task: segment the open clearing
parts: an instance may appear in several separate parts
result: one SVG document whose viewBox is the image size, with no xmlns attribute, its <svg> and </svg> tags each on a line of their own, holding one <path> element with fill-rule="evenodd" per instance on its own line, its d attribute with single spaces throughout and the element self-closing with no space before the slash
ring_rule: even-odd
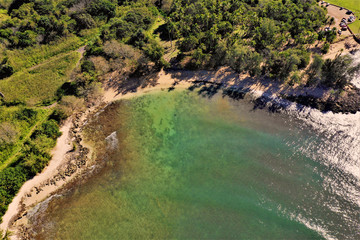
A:
<svg viewBox="0 0 360 240">
<path fill-rule="evenodd" d="M 358 0 L 326 0 L 326 2 L 340 6 L 350 10 L 354 12 L 356 17 L 356 18 L 355 22 L 354 22 L 349 25 L 351 29 L 354 33 L 360 33 L 360 19 L 359 21 L 360 13 L 360 1 Z M 346 10 L 344 9 L 343 11 L 345 12 Z"/>
<path fill-rule="evenodd" d="M 0 90 L 5 96 L 5 101 L 9 102 L 16 101 L 24 102 L 30 105 L 35 105 L 40 104 L 44 101 L 50 101 L 55 99 L 56 95 L 56 91 L 60 88 L 62 84 L 69 80 L 69 76 L 79 60 L 81 53 L 74 51 L 60 56 L 62 57 L 57 56 L 51 59 L 35 68 L 24 70 L 16 73 L 10 77 L 0 81 Z"/>
</svg>

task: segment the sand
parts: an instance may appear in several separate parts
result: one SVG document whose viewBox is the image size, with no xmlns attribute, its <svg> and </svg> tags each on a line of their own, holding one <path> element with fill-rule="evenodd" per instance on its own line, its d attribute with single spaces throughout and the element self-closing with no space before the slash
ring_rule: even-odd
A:
<svg viewBox="0 0 360 240">
<path fill-rule="evenodd" d="M 70 138 L 73 123 L 71 119 L 68 119 L 60 129 L 62 135 L 57 140 L 56 147 L 51 151 L 52 158 L 47 167 L 33 178 L 27 181 L 21 188 L 18 193 L 14 198 L 2 220 L 0 227 L 3 230 L 9 230 L 13 232 L 12 239 L 17 239 L 16 232 L 16 227 L 22 224 L 26 224 L 27 218 L 19 216 L 19 211 L 28 210 L 37 204 L 41 202 L 74 178 L 77 174 L 74 174 L 64 180 L 57 181 L 55 185 L 44 185 L 43 183 L 53 178 L 58 172 L 60 167 L 68 163 L 69 159 L 66 157 L 68 152 L 72 150 L 72 143 L 73 139 Z M 169 74 L 167 75 L 162 72 L 159 73 L 160 78 L 156 86 L 150 86 L 140 89 L 136 92 L 124 94 L 117 94 L 114 89 L 108 89 L 104 91 L 103 96 L 104 103 L 107 103 L 121 99 L 135 97 L 150 92 L 154 92 L 166 89 L 172 87 L 174 82 Z M 190 82 L 183 82 L 176 86 L 182 88 L 190 87 Z M 86 115 L 94 110 L 88 110 L 87 113 L 82 115 L 82 121 L 85 122 Z M 41 185 L 41 191 L 37 193 L 36 189 L 40 187 Z"/>
<path fill-rule="evenodd" d="M 72 125 L 70 118 L 63 125 L 60 130 L 62 134 L 57 140 L 56 146 L 52 151 L 52 158 L 49 164 L 42 172 L 26 182 L 20 189 L 18 193 L 10 204 L 6 213 L 2 218 L 3 222 L 0 226 L 1 229 L 6 230 L 13 219 L 18 213 L 21 206 L 21 201 L 24 196 L 28 195 L 30 190 L 39 185 L 46 180 L 52 178 L 57 171 L 58 167 L 63 164 L 65 154 L 72 149 L 71 144 L 69 137 L 69 131 Z M 31 205 L 37 202 L 41 201 L 49 194 L 58 188 L 60 186 L 49 185 L 46 189 L 38 194 L 31 194 L 31 197 L 26 198 L 27 202 L 26 204 Z"/>
<path fill-rule="evenodd" d="M 177 71 L 159 72 L 156 84 L 151 85 L 144 87 L 139 87 L 130 92 L 123 94 L 117 91 L 113 88 L 105 89 L 103 95 L 103 101 L 106 103 L 122 99 L 126 99 L 157 91 L 170 91 L 174 89 L 185 89 L 195 84 L 200 84 L 211 83 L 214 87 L 220 84 L 224 87 L 236 86 L 243 89 L 247 90 L 257 97 L 264 95 L 277 97 L 284 93 L 296 95 L 301 94 L 312 95 L 316 97 L 325 97 L 328 91 L 318 88 L 308 88 L 284 86 L 279 83 L 265 79 L 255 79 L 245 75 L 240 75 L 235 73 L 228 68 L 223 67 L 216 71 Z M 19 239 L 16 235 L 20 225 L 27 223 L 26 216 L 19 216 L 19 211 L 22 210 L 22 214 L 31 209 L 37 204 L 49 197 L 53 193 L 58 190 L 79 173 L 74 174 L 70 177 L 60 181 L 56 182 L 56 185 L 52 185 L 42 186 L 42 191 L 35 193 L 34 189 L 58 174 L 58 169 L 69 162 L 68 153 L 72 148 L 72 143 L 73 139 L 70 138 L 73 125 L 73 121 L 69 120 L 61 127 L 62 136 L 57 141 L 56 147 L 52 150 L 52 159 L 47 167 L 39 174 L 24 184 L 9 206 L 8 210 L 3 217 L 3 222 L 0 226 L 3 230 L 9 229 L 15 233 L 11 239 Z M 88 110 L 80 117 L 82 123 L 77 129 L 81 131 L 81 127 L 86 123 L 88 114 L 96 111 L 96 107 Z"/>
</svg>

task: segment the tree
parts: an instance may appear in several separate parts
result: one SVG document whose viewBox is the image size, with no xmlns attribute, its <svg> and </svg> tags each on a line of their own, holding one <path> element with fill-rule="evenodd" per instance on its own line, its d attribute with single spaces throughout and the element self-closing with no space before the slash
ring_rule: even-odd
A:
<svg viewBox="0 0 360 240">
<path fill-rule="evenodd" d="M 240 44 L 235 44 L 230 50 L 227 59 L 228 64 L 237 72 L 240 73 L 244 73 L 248 72 L 253 76 L 257 75 L 260 71 L 260 67 L 261 57 L 258 53 L 250 49 L 246 46 L 238 45 Z"/>
<path fill-rule="evenodd" d="M 354 60 L 348 55 L 341 55 L 341 54 L 336 56 L 333 60 L 331 59 L 326 59 L 322 67 L 322 79 L 325 86 L 343 89 L 353 78 L 360 70 L 360 64 L 354 64 Z"/>
<path fill-rule="evenodd" d="M 19 133 L 18 130 L 16 130 L 15 126 L 7 122 L 2 122 L 4 123 L 0 123 L 0 145 L 7 144 L 11 144 L 15 143 L 16 140 Z"/>
<path fill-rule="evenodd" d="M 46 135 L 48 138 L 55 139 L 60 136 L 61 136 L 61 132 L 59 131 L 59 127 L 56 121 L 52 119 L 47 121 L 42 124 L 40 129 L 36 130 L 31 137 L 33 139 L 37 137 L 39 135 Z"/>
<path fill-rule="evenodd" d="M 89 29 L 96 26 L 96 24 L 91 15 L 87 13 L 77 13 L 72 15 L 72 18 L 75 19 L 76 23 L 76 26 L 79 30 L 84 29 Z"/>
<path fill-rule="evenodd" d="M 89 60 L 84 60 L 82 64 L 81 65 L 81 70 L 82 72 L 86 72 L 90 73 L 95 71 L 95 67 L 93 63 L 94 62 L 92 62 Z"/>
<path fill-rule="evenodd" d="M 301 60 L 299 56 L 294 52 L 290 50 L 288 50 L 280 53 L 273 51 L 275 52 L 272 52 L 264 67 L 265 73 L 266 74 L 270 77 L 279 80 L 283 82 L 289 77 L 290 73 L 297 70 L 301 64 Z"/>
<path fill-rule="evenodd" d="M 330 43 L 329 42 L 325 42 L 322 48 L 321 47 L 321 52 L 324 54 L 328 53 L 330 48 Z"/>
<path fill-rule="evenodd" d="M 164 49 L 160 46 L 158 42 L 154 41 L 153 41 L 149 44 L 147 44 L 147 45 L 144 49 L 145 54 L 149 57 L 151 61 L 155 62 L 157 64 L 161 63 L 161 60 L 164 54 Z"/>
<path fill-rule="evenodd" d="M 87 11 L 90 15 L 95 16 L 106 17 L 107 19 L 107 20 L 115 16 L 115 12 L 116 8 L 115 4 L 107 0 L 96 0 L 91 2 L 89 7 L 87 10 Z"/>
<path fill-rule="evenodd" d="M 255 32 L 254 41 L 255 39 L 256 46 L 262 49 L 270 46 L 274 44 L 274 43 L 278 41 L 275 38 L 279 31 L 279 27 L 277 27 L 274 21 L 270 19 L 266 18 L 265 18 L 260 21 L 260 26 L 256 27 Z"/>
<path fill-rule="evenodd" d="M 14 70 L 12 66 L 8 64 L 1 64 L 0 67 L 0 79 L 1 79 L 11 76 L 13 74 Z"/>
<path fill-rule="evenodd" d="M 196 48 L 197 47 L 199 43 L 199 39 L 196 37 L 192 35 L 188 36 L 190 37 L 187 37 L 180 41 L 179 45 L 179 49 L 183 52 L 187 52 L 192 50 Z"/>
<path fill-rule="evenodd" d="M 307 76 L 308 74 L 308 78 L 307 85 L 309 86 L 313 86 L 317 84 L 320 81 L 321 77 L 321 70 L 324 63 L 324 61 L 321 56 L 320 56 L 316 54 L 313 56 L 313 60 L 306 72 Z"/>
</svg>

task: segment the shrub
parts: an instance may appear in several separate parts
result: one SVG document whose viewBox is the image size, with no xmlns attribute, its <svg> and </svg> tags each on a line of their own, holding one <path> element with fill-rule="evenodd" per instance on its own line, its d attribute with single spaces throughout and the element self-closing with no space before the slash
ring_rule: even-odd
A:
<svg viewBox="0 0 360 240">
<path fill-rule="evenodd" d="M 34 122 L 36 120 L 37 116 L 37 111 L 34 110 L 30 108 L 25 108 L 21 110 L 16 114 L 16 118 L 20 120 L 24 120 L 30 123 Z"/>
<path fill-rule="evenodd" d="M 87 12 L 93 16 L 98 16 L 105 17 L 108 19 L 109 19 L 115 16 L 115 12 L 116 8 L 115 4 L 107 0 L 96 0 L 91 2 L 89 7 L 87 10 Z"/>
<path fill-rule="evenodd" d="M 36 130 L 31 137 L 33 139 L 37 137 L 39 135 L 44 135 L 52 139 L 55 139 L 62 135 L 61 134 L 60 130 L 59 132 L 59 127 L 56 121 L 52 119 L 50 119 L 42 124 L 40 129 Z"/>
<path fill-rule="evenodd" d="M 330 48 L 330 43 L 329 42 L 325 42 L 322 48 L 321 47 L 321 52 L 324 54 L 328 53 Z"/>
<path fill-rule="evenodd" d="M 1 64 L 0 67 L 0 79 L 1 79 L 11 76 L 14 72 L 14 70 L 12 66 L 8 64 Z"/>
<path fill-rule="evenodd" d="M 322 67 L 322 72 L 323 84 L 329 87 L 339 88 L 343 89 L 353 78 L 360 70 L 360 64 L 354 64 L 353 59 L 348 55 L 338 55 L 333 59 L 326 59 Z"/>
<path fill-rule="evenodd" d="M 2 122 L 4 123 L 0 123 L 0 145 L 7 144 L 13 144 L 16 140 L 19 133 L 13 125 L 7 122 Z"/>
<path fill-rule="evenodd" d="M 84 60 L 82 64 L 81 65 L 81 71 L 84 72 L 89 72 L 87 73 L 93 72 L 95 71 L 95 67 L 93 63 L 94 62 L 92 62 L 89 60 Z"/>
</svg>

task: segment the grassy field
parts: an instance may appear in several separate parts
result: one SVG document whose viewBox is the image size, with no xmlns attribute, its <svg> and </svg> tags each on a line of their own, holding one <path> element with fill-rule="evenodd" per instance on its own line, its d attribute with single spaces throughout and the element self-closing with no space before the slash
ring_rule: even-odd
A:
<svg viewBox="0 0 360 240">
<path fill-rule="evenodd" d="M 50 101 L 55 100 L 57 91 L 63 83 L 68 81 L 70 74 L 75 67 L 80 58 L 80 53 L 75 51 L 55 57 L 35 67 L 18 72 L 6 79 L 0 81 L 0 91 L 4 94 L 6 102 L 11 102 L 18 101 L 23 102 L 31 106 L 41 104 L 46 101 Z"/>
<path fill-rule="evenodd" d="M 350 10 L 354 12 L 357 18 L 355 22 L 349 25 L 351 29 L 354 33 L 360 33 L 360 19 L 359 21 L 360 15 L 360 0 L 327 0 L 326 2 L 340 6 L 341 6 Z"/>
<path fill-rule="evenodd" d="M 31 67 L 36 65 L 46 60 L 47 59 L 56 55 L 74 50 L 80 47 L 83 43 L 78 37 L 74 36 L 69 36 L 71 37 L 64 38 L 50 45 L 42 45 L 23 49 L 7 50 L 5 53 L 9 60 L 9 62 L 14 68 L 16 72 L 22 69 Z"/>
<path fill-rule="evenodd" d="M 23 142 L 27 140 L 28 136 L 32 133 L 32 129 L 36 126 L 38 122 L 47 117 L 51 111 L 50 109 L 36 108 L 27 108 L 23 106 L 14 106 L 8 107 L 4 106 L 0 106 L 0 126 L 4 124 L 10 125 L 12 127 L 16 130 L 17 134 L 14 140 L 13 144 L 0 144 L 0 169 L 2 169 L 5 161 L 17 152 L 21 149 Z M 32 117 L 26 116 L 26 112 L 30 111 L 33 115 Z"/>
</svg>

